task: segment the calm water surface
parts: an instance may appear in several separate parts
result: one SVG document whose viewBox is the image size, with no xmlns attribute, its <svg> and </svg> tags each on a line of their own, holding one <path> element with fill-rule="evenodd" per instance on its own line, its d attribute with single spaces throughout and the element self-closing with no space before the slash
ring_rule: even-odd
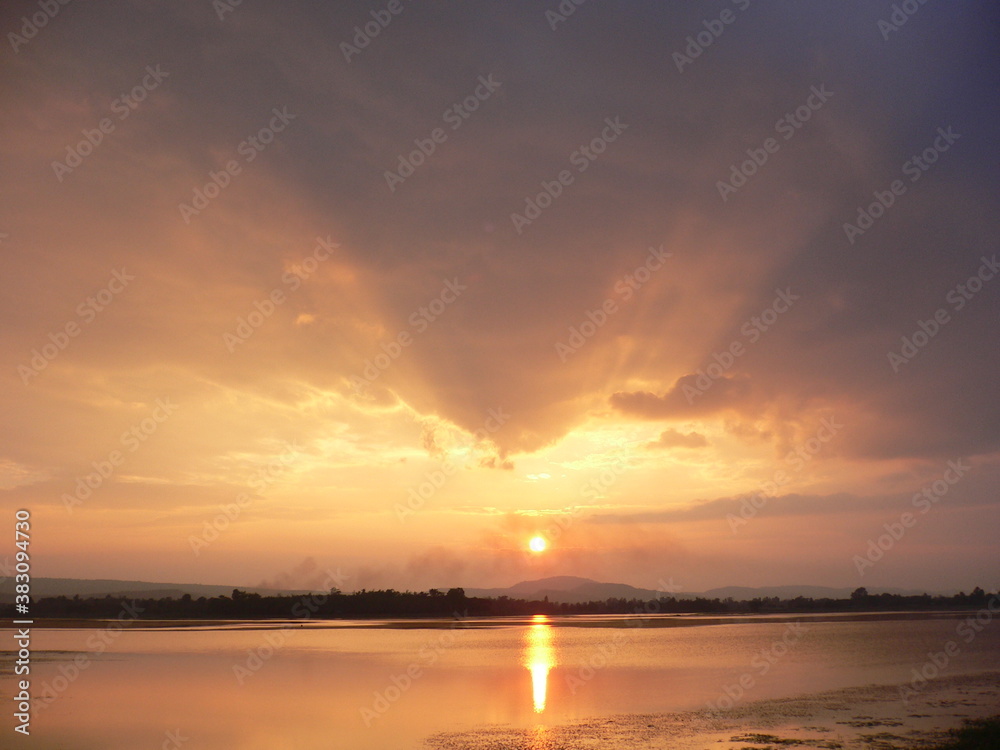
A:
<svg viewBox="0 0 1000 750">
<path fill-rule="evenodd" d="M 32 691 L 37 696 L 58 690 L 59 698 L 35 712 L 30 740 L 16 742 L 18 747 L 117 750 L 148 748 L 259 750 L 331 748 L 412 750 L 431 734 L 495 724 L 549 726 L 602 715 L 694 709 L 738 693 L 741 676 L 746 687 L 743 702 L 874 683 L 890 684 L 910 680 L 911 670 L 954 639 L 962 649 L 944 671 L 949 675 L 1000 669 L 1000 628 L 988 625 L 968 644 L 955 630 L 961 620 L 941 618 L 904 621 L 810 622 L 802 628 L 771 620 L 679 627 L 657 627 L 657 621 L 638 627 L 612 627 L 607 619 L 537 618 L 495 621 L 485 626 L 436 622 L 436 627 L 225 628 L 126 631 L 98 642 L 98 630 L 33 630 Z M 8 668 L 0 679 L 0 690 L 8 701 L 15 685 Z M 93 645 L 108 641 L 105 651 L 95 655 Z M 1 745 L 11 737 L 9 714 Z M 71 662 L 79 654 L 84 655 L 82 670 Z M 178 731 L 184 742 L 172 745 Z"/>
</svg>

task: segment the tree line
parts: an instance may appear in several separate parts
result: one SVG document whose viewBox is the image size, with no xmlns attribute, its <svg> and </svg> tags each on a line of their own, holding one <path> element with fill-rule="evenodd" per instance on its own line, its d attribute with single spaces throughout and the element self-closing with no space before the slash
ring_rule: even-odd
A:
<svg viewBox="0 0 1000 750">
<path fill-rule="evenodd" d="M 344 593 L 336 589 L 304 595 L 262 595 L 235 589 L 230 596 L 162 598 L 111 596 L 97 597 L 63 596 L 38 598 L 31 603 L 30 610 L 33 618 L 62 618 L 105 619 L 118 617 L 126 604 L 131 604 L 139 619 L 155 620 L 222 619 L 346 619 L 479 617 L 593 614 L 727 614 L 848 612 L 873 611 L 925 611 L 981 608 L 1000 593 L 989 594 L 977 586 L 970 594 L 962 593 L 952 596 L 869 594 L 865 588 L 857 588 L 848 599 L 798 597 L 791 599 L 760 597 L 748 600 L 664 597 L 654 600 L 616 598 L 578 603 L 564 603 L 506 597 L 468 597 L 462 588 L 417 592 L 388 589 Z M 16 618 L 13 604 L 2 604 L 0 610 L 4 617 Z"/>
</svg>

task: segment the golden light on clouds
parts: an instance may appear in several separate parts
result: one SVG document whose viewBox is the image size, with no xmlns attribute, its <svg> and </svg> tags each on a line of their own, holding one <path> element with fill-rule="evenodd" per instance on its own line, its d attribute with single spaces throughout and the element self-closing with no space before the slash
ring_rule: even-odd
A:
<svg viewBox="0 0 1000 750">
<path fill-rule="evenodd" d="M 349 587 L 504 586 L 545 575 L 576 575 L 649 587 L 670 576 L 692 591 L 730 584 L 858 584 L 851 556 L 958 457 L 972 467 L 943 503 L 865 578 L 874 585 L 968 589 L 994 575 L 1000 475 L 999 349 L 994 345 L 999 285 L 990 274 L 996 236 L 994 150 L 980 105 L 994 96 L 987 79 L 968 75 L 994 59 L 978 9 L 950 7 L 931 58 L 916 33 L 891 40 L 821 7 L 757 7 L 737 33 L 680 73 L 669 56 L 680 29 L 697 27 L 689 4 L 634 4 L 619 21 L 637 33 L 610 35 L 599 7 L 549 34 L 541 13 L 498 4 L 488 24 L 473 3 L 423 15 L 416 7 L 348 65 L 336 45 L 358 22 L 349 5 L 304 2 L 283 10 L 243 4 L 221 23 L 209 5 L 151 7 L 142 21 L 95 3 L 71 7 L 9 59 L 0 220 L 2 251 L 0 492 L 7 507 L 29 506 L 49 537 L 36 574 L 255 585 L 310 559 L 352 572 Z M 887 185 L 950 124 L 962 135 L 861 234 L 843 232 Z M 786 140 L 774 125 L 825 83 L 831 94 Z M 491 94 L 451 131 L 441 112 L 466 98 L 480 75 L 491 82 Z M 779 145 L 757 169 L 740 169 L 769 136 Z M 139 85 L 147 92 L 120 120 L 115 100 Z M 821 35 L 788 34 L 789 13 Z M 285 24 L 296 29 L 263 42 L 259 32 Z M 77 148 L 96 127 L 100 143 Z M 157 420 L 161 401 L 177 407 Z M 805 543 L 821 528 L 825 544 Z"/>
</svg>

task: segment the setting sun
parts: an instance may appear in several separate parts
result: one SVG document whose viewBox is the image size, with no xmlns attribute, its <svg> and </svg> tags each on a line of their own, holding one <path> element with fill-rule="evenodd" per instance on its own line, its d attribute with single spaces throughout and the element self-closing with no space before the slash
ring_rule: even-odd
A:
<svg viewBox="0 0 1000 750">
<path fill-rule="evenodd" d="M 534 552 L 539 553 L 544 551 L 547 547 L 547 543 L 544 537 L 536 536 L 529 541 L 529 548 Z"/>
</svg>

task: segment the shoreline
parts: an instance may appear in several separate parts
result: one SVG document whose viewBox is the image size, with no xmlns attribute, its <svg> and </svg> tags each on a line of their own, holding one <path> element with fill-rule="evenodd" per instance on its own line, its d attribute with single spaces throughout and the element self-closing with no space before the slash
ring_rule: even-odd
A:
<svg viewBox="0 0 1000 750">
<path fill-rule="evenodd" d="M 507 726 L 482 727 L 471 731 L 442 733 L 426 739 L 424 746 L 433 750 L 488 750 L 502 746 L 506 750 L 533 750 L 553 748 L 564 750 L 618 750 L 622 748 L 645 750 L 763 750 L 776 747 L 794 747 L 806 750 L 870 750 L 875 747 L 896 750 L 914 750 L 949 739 L 948 731 L 962 727 L 964 721 L 1000 715 L 1000 672 L 993 671 L 936 678 L 908 701 L 901 700 L 903 683 L 845 688 L 783 699 L 769 699 L 742 703 L 730 709 L 664 713 L 615 715 L 550 727 L 514 728 Z"/>
<path fill-rule="evenodd" d="M 415 629 L 452 628 L 459 622 L 459 627 L 506 627 L 536 624 L 535 616 L 512 615 L 503 617 L 429 618 L 392 618 L 388 617 L 323 619 L 179 619 L 91 618 L 34 618 L 34 629 L 99 629 L 111 626 L 115 629 L 126 628 L 134 630 L 177 630 L 280 629 L 286 627 L 316 629 Z M 714 615 L 693 613 L 636 615 L 544 615 L 546 624 L 555 627 L 634 628 L 639 623 L 646 628 L 693 627 L 715 625 L 808 622 L 854 622 L 941 619 L 958 619 L 976 614 L 970 610 L 918 611 L 883 611 L 840 613 L 750 614 Z"/>
</svg>

